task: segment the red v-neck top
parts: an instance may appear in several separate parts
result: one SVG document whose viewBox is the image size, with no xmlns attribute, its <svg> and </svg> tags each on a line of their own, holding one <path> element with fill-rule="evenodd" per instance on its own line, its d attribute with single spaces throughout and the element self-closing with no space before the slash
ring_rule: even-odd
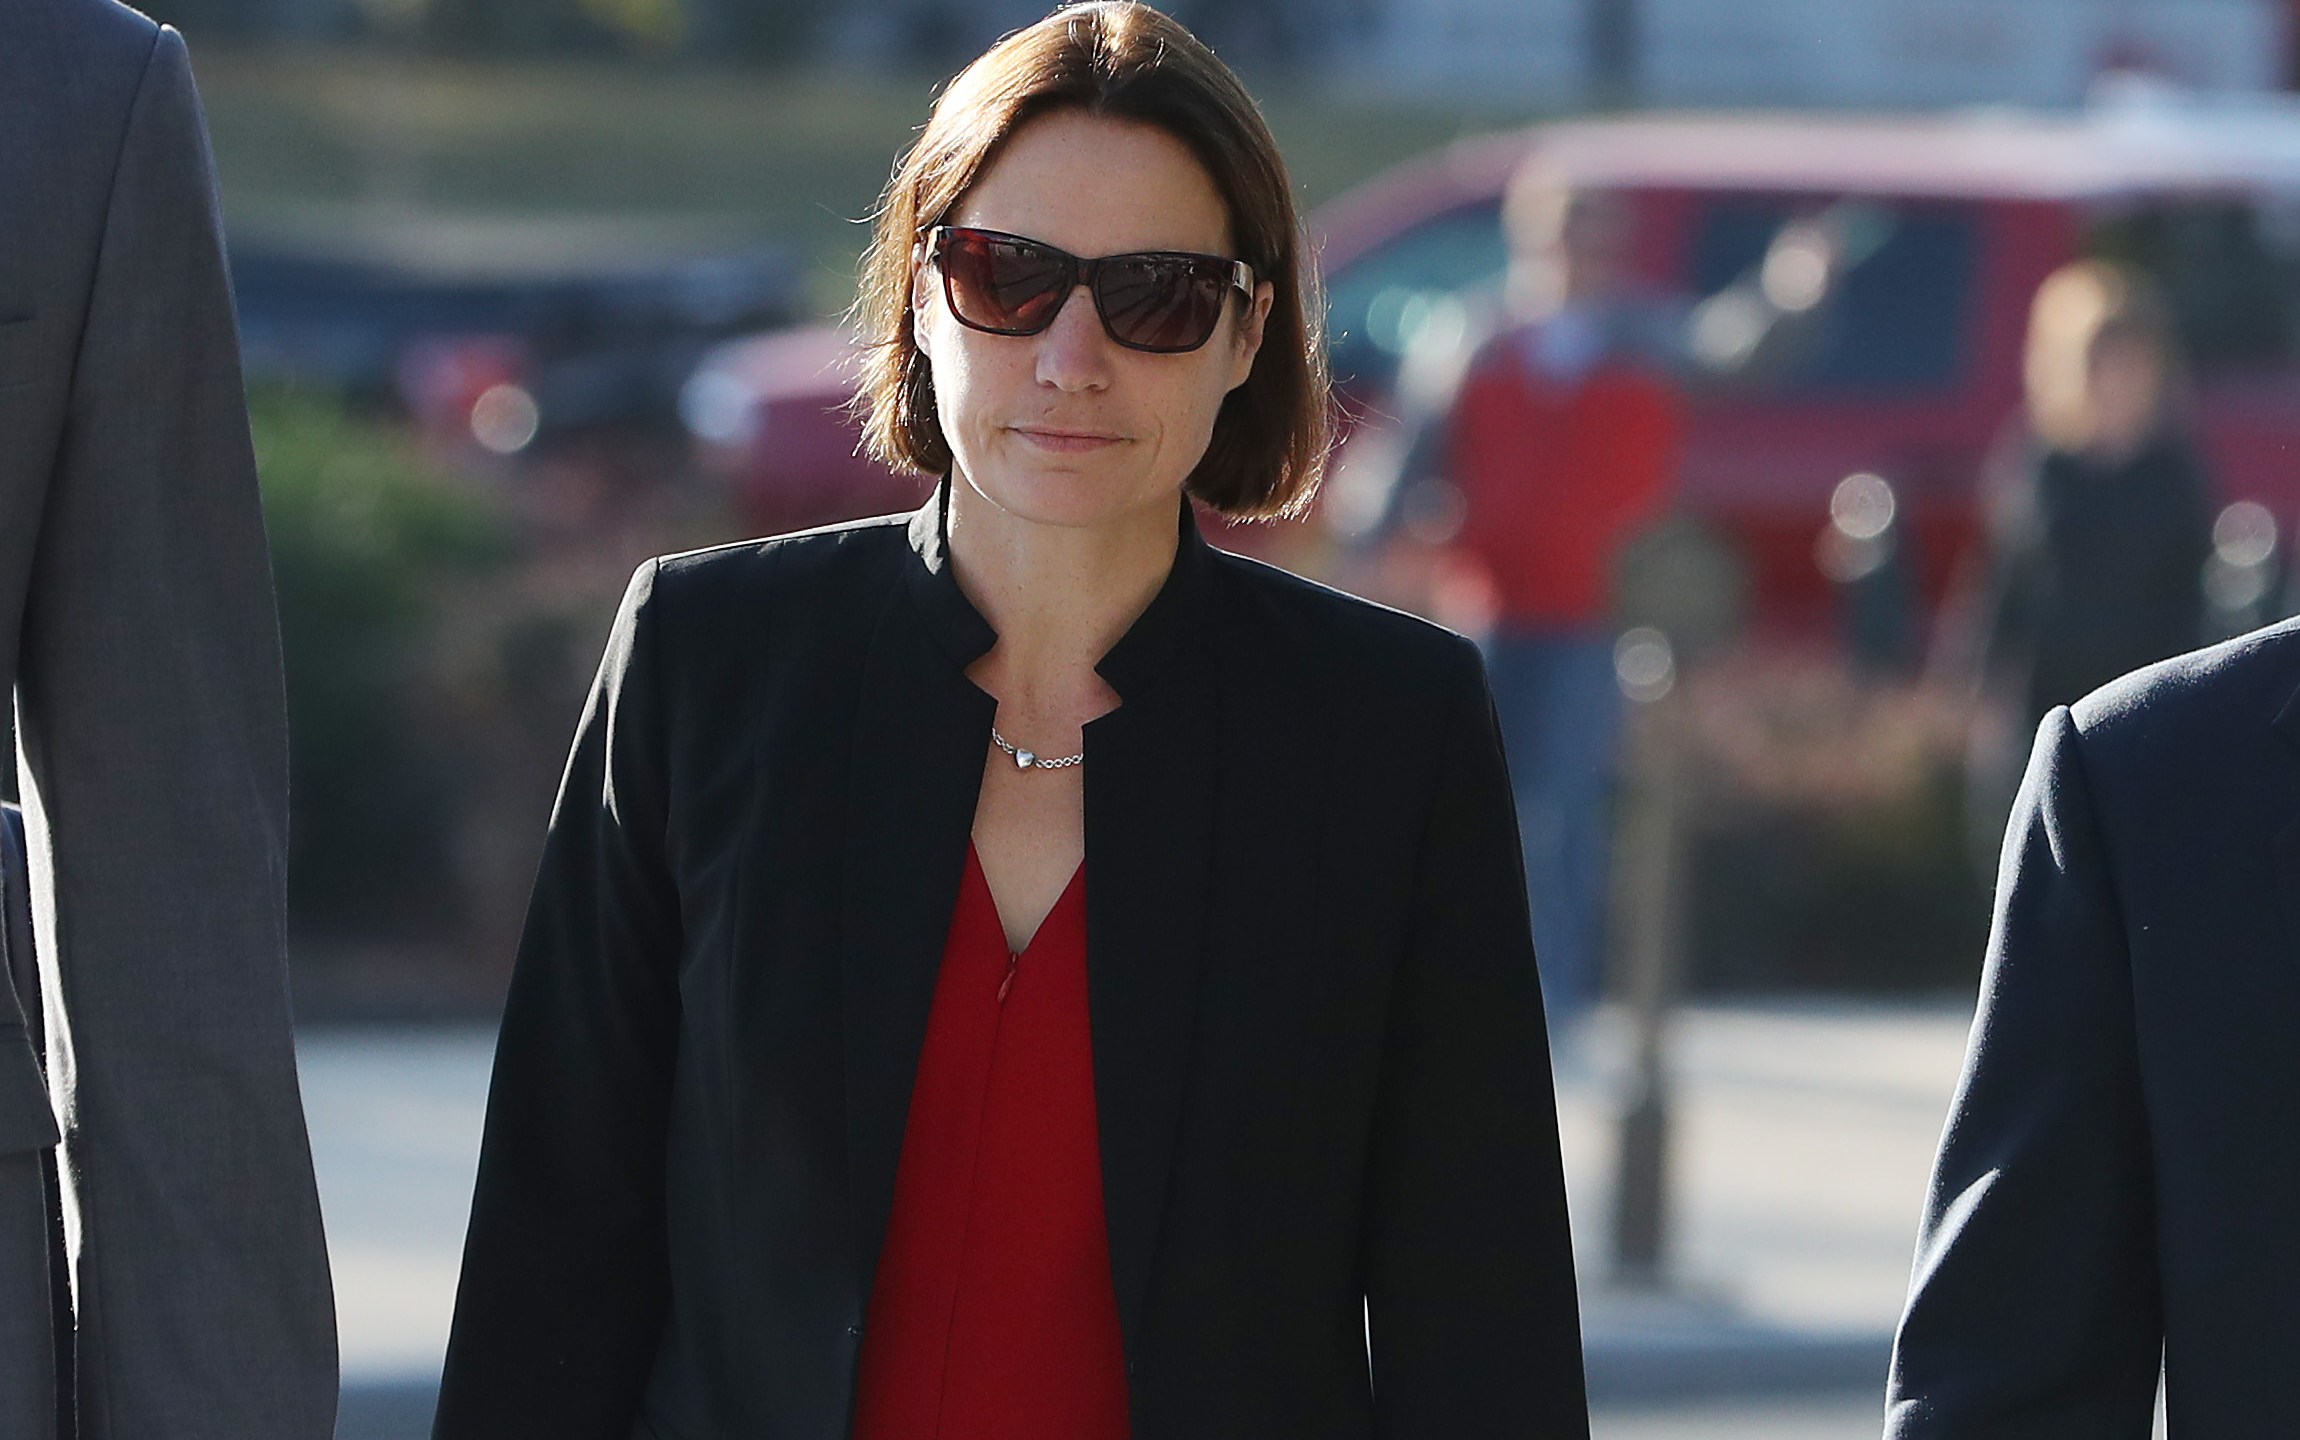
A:
<svg viewBox="0 0 2300 1440">
<path fill-rule="evenodd" d="M 970 846 L 937 984 L 905 1128 L 891 1217 L 871 1296 L 860 1363 L 854 1440 L 1125 1440 L 1129 1433 L 1125 1364 L 1111 1275 L 1101 1178 L 1086 974 L 1085 876 L 1079 869 L 1020 957 L 1011 957 L 987 880 Z"/>
</svg>

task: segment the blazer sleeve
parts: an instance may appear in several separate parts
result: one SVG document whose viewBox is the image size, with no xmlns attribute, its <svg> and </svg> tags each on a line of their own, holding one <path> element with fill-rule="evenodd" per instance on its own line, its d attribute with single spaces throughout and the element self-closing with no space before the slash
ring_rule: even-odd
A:
<svg viewBox="0 0 2300 1440">
<path fill-rule="evenodd" d="M 2138 1065 L 2128 950 L 2075 724 L 2064 707 L 2044 720 L 2008 834 L 1976 1024 L 1930 1187 L 1907 1307 L 1898 1329 L 1888 1399 L 1890 1440 L 2144 1440 L 2150 1433 L 2162 1343 L 2150 1154 Z"/>
<path fill-rule="evenodd" d="M 1414 887 L 1412 932 L 1393 985 L 1372 1142 L 1363 1254 L 1376 1425 L 1382 1440 L 1579 1440 L 1589 1433 L 1577 1301 L 1553 1089 L 1513 806 L 1493 707 L 1476 654 L 1463 642 Z"/>
<path fill-rule="evenodd" d="M 628 1440 L 663 1330 L 669 1300 L 664 1156 L 679 1007 L 675 976 L 682 931 L 666 848 L 669 818 L 655 635 L 657 564 L 640 568 L 618 614 L 598 678 L 580 723 L 549 830 L 515 966 L 494 1066 L 472 1211 L 434 1433 L 438 1440 L 495 1440 L 504 1435 L 549 1435 L 558 1440 Z"/>
<path fill-rule="evenodd" d="M 256 1440 L 323 1440 L 334 1430 L 335 1314 L 295 1064 L 286 971 L 287 751 L 279 635 L 210 161 L 187 54 L 175 31 L 153 27 L 121 129 L 61 435 L 34 544 L 16 675 L 52 1072 L 65 1119 L 64 1181 L 74 1225 L 80 1433 L 93 1438 L 237 1435 Z"/>
</svg>

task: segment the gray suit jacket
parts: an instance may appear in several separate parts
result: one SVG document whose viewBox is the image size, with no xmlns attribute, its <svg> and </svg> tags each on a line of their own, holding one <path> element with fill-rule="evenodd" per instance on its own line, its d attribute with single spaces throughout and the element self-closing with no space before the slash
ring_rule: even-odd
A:
<svg viewBox="0 0 2300 1440">
<path fill-rule="evenodd" d="M 0 685 L 16 689 L 53 1093 L 64 1122 L 66 1213 L 79 1324 L 76 1400 L 81 1435 L 97 1440 L 322 1440 L 333 1430 L 335 1359 L 331 1293 L 294 1062 L 284 963 L 285 723 L 277 629 L 204 130 L 181 37 L 106 0 L 0 0 Z M 10 1159 L 43 1145 L 39 1109 L 11 1104 L 9 1050 L 25 1042 L 0 1026 L 0 1436 L 38 1436 L 43 1390 L 31 1355 L 48 1311 L 10 1247 L 24 1223 L 9 1206 Z"/>
</svg>

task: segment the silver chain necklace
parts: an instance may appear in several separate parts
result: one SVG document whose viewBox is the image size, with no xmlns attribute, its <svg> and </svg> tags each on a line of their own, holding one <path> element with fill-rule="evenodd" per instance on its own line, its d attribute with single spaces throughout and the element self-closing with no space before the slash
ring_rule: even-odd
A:
<svg viewBox="0 0 2300 1440">
<path fill-rule="evenodd" d="M 1058 758 L 1041 757 L 1033 751 L 1015 746 L 1001 735 L 994 724 L 991 730 L 992 740 L 998 748 L 1013 759 L 1017 768 L 1023 770 L 1036 769 L 1059 769 L 1081 764 L 1084 758 L 1083 752 Z"/>
</svg>

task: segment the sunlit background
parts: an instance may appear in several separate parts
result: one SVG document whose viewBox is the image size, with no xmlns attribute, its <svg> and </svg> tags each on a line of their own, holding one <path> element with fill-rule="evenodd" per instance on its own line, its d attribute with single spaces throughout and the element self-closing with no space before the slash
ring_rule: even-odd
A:
<svg viewBox="0 0 2300 1440">
<path fill-rule="evenodd" d="M 1885 1352 L 1979 968 L 1994 845 L 2031 719 L 1985 681 L 1985 474 L 2022 402 L 2022 332 L 2039 282 L 2084 254 L 2135 263 L 2163 290 L 2191 378 L 2184 413 L 2211 475 L 2212 551 L 2197 576 L 2207 639 L 2287 614 L 2286 556 L 2300 493 L 2300 107 L 2289 96 L 2293 7 L 2271 0 L 1198 0 L 1172 8 L 1247 76 L 1286 152 L 1323 254 L 1348 435 L 1321 505 L 1304 520 L 1216 537 L 1344 587 L 1474 628 L 1478 598 L 1448 587 L 1462 497 L 1413 462 L 1414 419 L 1440 400 L 1503 290 L 1503 190 L 1527 157 L 1626 200 L 1637 277 L 1682 320 L 1687 445 L 1666 520 L 1622 557 L 1616 607 L 1629 721 L 1618 780 L 1607 1002 L 1558 1057 L 1599 1436 L 1836 1439 L 1877 1433 Z M 943 78 L 997 35 L 1044 12 L 1034 0 L 168 0 L 151 7 L 190 38 L 221 175 L 286 639 L 294 742 L 296 981 L 310 1107 L 343 1316 L 346 1438 L 421 1436 L 443 1344 L 499 994 L 563 754 L 621 582 L 646 555 L 913 505 L 922 486 L 856 458 L 839 328 L 874 197 Z"/>
</svg>

